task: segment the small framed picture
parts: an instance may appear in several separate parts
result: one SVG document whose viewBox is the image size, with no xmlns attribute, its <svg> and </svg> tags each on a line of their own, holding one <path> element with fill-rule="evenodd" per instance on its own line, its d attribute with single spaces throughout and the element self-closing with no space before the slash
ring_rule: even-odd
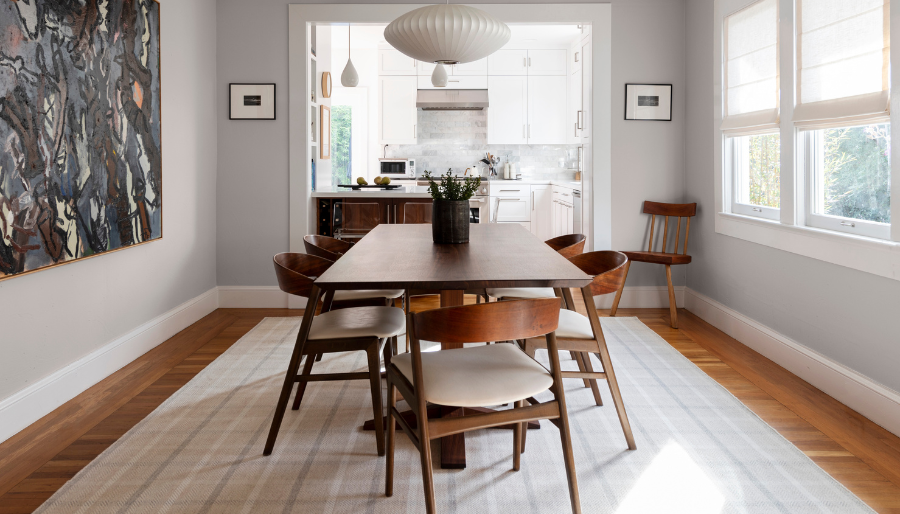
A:
<svg viewBox="0 0 900 514">
<path fill-rule="evenodd" d="M 320 105 L 320 136 L 319 141 L 320 155 L 320 159 L 325 160 L 330 159 L 330 129 L 331 115 L 330 108 L 324 105 Z"/>
<path fill-rule="evenodd" d="M 626 84 L 625 120 L 639 120 L 672 121 L 672 84 Z"/>
<path fill-rule="evenodd" d="M 267 84 L 253 84 L 231 83 L 230 88 L 230 99 L 229 120 L 276 120 L 275 99 L 276 84 Z"/>
</svg>

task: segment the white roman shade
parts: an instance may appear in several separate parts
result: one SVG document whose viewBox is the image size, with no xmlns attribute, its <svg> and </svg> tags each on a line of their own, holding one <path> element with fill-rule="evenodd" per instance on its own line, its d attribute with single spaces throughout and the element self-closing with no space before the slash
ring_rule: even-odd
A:
<svg viewBox="0 0 900 514">
<path fill-rule="evenodd" d="M 727 17 L 725 21 L 725 113 L 721 130 L 731 134 L 758 132 L 777 129 L 779 121 L 778 19 L 778 0 L 762 0 Z"/>
<path fill-rule="evenodd" d="M 796 125 L 805 128 L 817 128 L 887 120 L 889 116 L 889 63 L 890 59 L 889 0 L 798 0 L 797 7 L 798 56 L 797 105 L 794 110 L 793 118 Z"/>
</svg>

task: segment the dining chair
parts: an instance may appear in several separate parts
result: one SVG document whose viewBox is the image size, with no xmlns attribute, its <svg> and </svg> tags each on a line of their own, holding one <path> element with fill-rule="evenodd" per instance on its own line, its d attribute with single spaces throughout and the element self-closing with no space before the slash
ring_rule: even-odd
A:
<svg viewBox="0 0 900 514">
<path fill-rule="evenodd" d="M 644 201 L 643 214 L 651 214 L 650 233 L 648 251 L 628 251 L 624 252 L 629 259 L 624 272 L 626 278 L 632 261 L 664 265 L 668 288 L 670 315 L 670 324 L 672 328 L 677 328 L 677 309 L 672 279 L 671 266 L 689 264 L 692 260 L 687 251 L 691 217 L 696 215 L 697 203 L 675 204 Z M 658 215 L 666 217 L 663 232 L 662 252 L 653 252 L 655 217 Z M 674 253 L 668 253 L 669 217 L 677 217 Z M 682 253 L 678 253 L 682 217 L 686 219 L 685 237 Z M 621 289 L 616 294 L 609 316 L 615 316 L 618 308 L 622 293 Z"/>
<path fill-rule="evenodd" d="M 553 288 L 490 288 L 486 290 L 488 296 L 502 300 L 505 299 L 521 299 L 561 297 L 560 291 Z M 586 237 L 581 234 L 570 234 L 559 236 L 546 241 L 545 243 L 565 258 L 569 258 L 582 253 L 586 242 Z"/>
<path fill-rule="evenodd" d="M 356 307 L 335 310 L 314 316 L 321 292 L 313 281 L 332 265 L 332 261 L 311 255 L 295 253 L 281 253 L 274 256 L 275 269 L 280 289 L 288 294 L 308 298 L 308 304 L 295 343 L 264 450 L 264 455 L 271 455 L 294 383 L 299 383 L 292 409 L 298 410 L 308 382 L 319 381 L 356 380 L 369 380 L 375 423 L 377 455 L 385 454 L 383 407 L 381 391 L 380 352 L 389 339 L 395 347 L 397 336 L 405 332 L 405 319 L 403 311 L 397 307 L 379 306 Z M 311 374 L 315 360 L 314 355 L 365 350 L 368 360 L 368 371 L 319 374 Z M 298 374 L 301 359 L 306 356 L 302 373 Z"/>
<path fill-rule="evenodd" d="M 594 277 L 591 283 L 581 289 L 587 316 L 577 313 L 574 308 L 574 300 L 569 289 L 562 290 L 569 307 L 562 309 L 559 314 L 559 326 L 556 332 L 559 349 L 574 352 L 578 357 L 580 371 L 561 371 L 562 378 L 578 378 L 588 380 L 597 406 L 603 405 L 597 382 L 598 379 L 606 379 L 629 449 L 634 450 L 636 446 L 598 315 L 594 297 L 619 291 L 624 281 L 628 258 L 624 253 L 612 251 L 597 251 L 574 256 L 568 260 L 587 274 Z M 524 352 L 533 358 L 537 349 L 547 349 L 551 356 L 555 353 L 541 338 L 531 338 L 524 341 Z M 590 358 L 592 354 L 597 355 L 602 365 L 602 371 L 595 372 Z"/>
<path fill-rule="evenodd" d="M 353 243 L 322 235 L 305 235 L 304 242 L 306 253 L 335 262 L 353 247 Z M 381 299 L 389 306 L 393 305 L 395 299 L 404 297 L 404 290 L 399 289 L 395 290 L 345 290 L 333 292 L 333 298 L 326 297 L 325 303 L 327 307 L 326 311 L 331 309 L 331 302 L 350 302 L 377 299 Z"/>
<path fill-rule="evenodd" d="M 398 356 L 394 342 L 384 348 L 388 390 L 388 411 L 386 495 L 392 497 L 396 422 L 420 451 L 420 455 L 427 514 L 433 514 L 436 510 L 432 469 L 431 440 L 472 430 L 513 424 L 513 471 L 520 470 L 521 441 L 527 421 L 549 419 L 559 428 L 572 509 L 573 513 L 581 513 L 570 432 L 555 335 L 559 317 L 559 302 L 554 299 L 534 299 L 444 308 L 409 314 L 407 324 L 413 350 Z M 532 338 L 543 336 L 550 351 L 550 371 L 511 344 L 496 344 L 434 352 L 423 352 L 419 346 L 422 340 L 459 344 Z M 428 419 L 426 407 L 428 403 L 461 408 L 513 404 L 513 408 L 499 411 L 433 419 Z M 416 429 L 410 426 L 396 407 L 396 394 L 398 390 L 416 416 Z M 553 400 L 539 402 L 533 397 L 549 389 L 553 394 Z"/>
</svg>

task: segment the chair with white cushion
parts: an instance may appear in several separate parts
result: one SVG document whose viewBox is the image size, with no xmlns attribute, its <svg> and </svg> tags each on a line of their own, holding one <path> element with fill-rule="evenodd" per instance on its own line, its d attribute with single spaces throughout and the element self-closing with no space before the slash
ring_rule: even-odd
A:
<svg viewBox="0 0 900 514">
<path fill-rule="evenodd" d="M 306 253 L 335 262 L 353 247 L 353 243 L 327 236 L 315 235 L 306 235 L 304 239 Z M 332 302 L 352 303 L 368 300 L 383 300 L 388 306 L 393 305 L 394 300 L 404 296 L 404 290 L 345 290 L 334 292 L 332 297 L 326 296 L 325 301 L 325 311 L 333 309 Z"/>
<path fill-rule="evenodd" d="M 547 287 L 548 288 L 490 288 L 486 290 L 487 295 L 500 300 L 509 299 L 523 299 L 546 298 L 561 297 L 561 291 L 556 289 Z M 544 242 L 549 246 L 566 258 L 570 258 L 583 252 L 586 239 L 584 235 L 580 234 L 570 234 L 553 238 Z"/>
<path fill-rule="evenodd" d="M 569 260 L 587 274 L 594 276 L 593 282 L 581 289 L 588 316 L 577 313 L 574 308 L 574 301 L 569 290 L 563 290 L 569 307 L 561 310 L 559 316 L 559 326 L 556 332 L 559 350 L 567 350 L 576 354 L 580 371 L 562 371 L 562 378 L 578 378 L 588 380 L 597 405 L 602 407 L 602 401 L 597 384 L 598 379 L 606 378 L 629 449 L 634 450 L 636 446 L 595 305 L 594 296 L 609 294 L 618 292 L 624 283 L 628 260 L 624 253 L 612 251 L 599 251 L 574 256 Z M 548 349 L 546 343 L 541 338 L 533 338 L 525 340 L 524 351 L 533 358 L 537 349 Z M 598 356 L 604 370 L 595 372 L 591 363 L 591 354 Z M 549 349 L 551 355 L 555 352 Z"/>
<path fill-rule="evenodd" d="M 409 314 L 407 318 L 412 352 L 398 355 L 394 344 L 384 348 L 389 400 L 387 447 L 386 496 L 393 496 L 393 482 L 395 423 L 399 425 L 420 452 L 427 514 L 436 512 L 432 468 L 431 440 L 476 429 L 514 424 L 513 451 L 513 470 L 518 471 L 524 426 L 531 420 L 550 419 L 559 429 L 568 481 L 570 500 L 573 512 L 580 513 L 576 475 L 555 335 L 560 309 L 556 299 L 536 299 L 444 308 Z M 475 342 L 524 339 L 542 336 L 550 350 L 550 371 L 510 343 L 428 352 L 422 352 L 420 342 L 425 340 L 462 345 Z M 428 420 L 427 404 L 457 407 L 481 407 L 513 403 L 513 409 Z M 416 416 L 416 429 L 411 428 L 396 407 L 396 389 L 400 392 Z M 539 402 L 533 397 L 549 389 L 553 394 L 553 400 Z"/>
<path fill-rule="evenodd" d="M 373 412 L 375 420 L 377 455 L 384 455 L 384 423 L 381 389 L 380 352 L 388 339 L 395 347 L 397 337 L 405 332 L 405 317 L 402 309 L 386 306 L 370 306 L 339 309 L 313 316 L 316 305 L 311 305 L 304 316 L 296 341 L 264 451 L 264 455 L 270 455 L 295 382 L 299 384 L 292 409 L 298 410 L 308 381 L 366 380 L 370 382 Z M 334 262 L 313 255 L 294 253 L 280 253 L 273 258 L 280 289 L 289 294 L 305 297 L 316 303 L 320 294 L 314 283 L 314 279 L 326 271 Z M 324 374 L 311 374 L 315 360 L 314 355 L 350 351 L 365 351 L 368 358 L 368 371 Z M 302 373 L 298 374 L 301 359 L 305 356 L 305 362 Z"/>
</svg>

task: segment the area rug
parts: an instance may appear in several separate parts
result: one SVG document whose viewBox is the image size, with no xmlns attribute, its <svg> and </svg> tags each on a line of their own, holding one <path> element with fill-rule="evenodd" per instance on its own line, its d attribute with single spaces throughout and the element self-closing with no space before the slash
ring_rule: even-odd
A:
<svg viewBox="0 0 900 514">
<path fill-rule="evenodd" d="M 376 455 L 374 434 L 359 428 L 372 414 L 367 381 L 311 383 L 300 411 L 287 411 L 273 455 L 264 458 L 262 451 L 300 318 L 267 318 L 73 478 L 36 512 L 43 513 L 424 513 L 424 501 L 418 453 L 402 432 L 398 430 L 394 497 L 384 497 L 385 458 Z M 602 383 L 605 407 L 595 407 L 591 393 L 578 379 L 565 381 L 582 506 L 585 513 L 853 513 L 873 511 L 636 318 L 607 318 L 602 321 L 637 442 L 637 451 L 628 451 L 608 390 Z M 520 472 L 512 471 L 512 431 L 484 430 L 467 434 L 467 470 L 435 470 L 435 487 L 439 513 L 567 513 L 570 509 L 558 430 L 545 421 L 540 430 L 530 430 Z M 327 356 L 313 371 L 366 369 L 364 353 Z M 566 359 L 562 365 L 574 368 L 574 362 Z"/>
</svg>

